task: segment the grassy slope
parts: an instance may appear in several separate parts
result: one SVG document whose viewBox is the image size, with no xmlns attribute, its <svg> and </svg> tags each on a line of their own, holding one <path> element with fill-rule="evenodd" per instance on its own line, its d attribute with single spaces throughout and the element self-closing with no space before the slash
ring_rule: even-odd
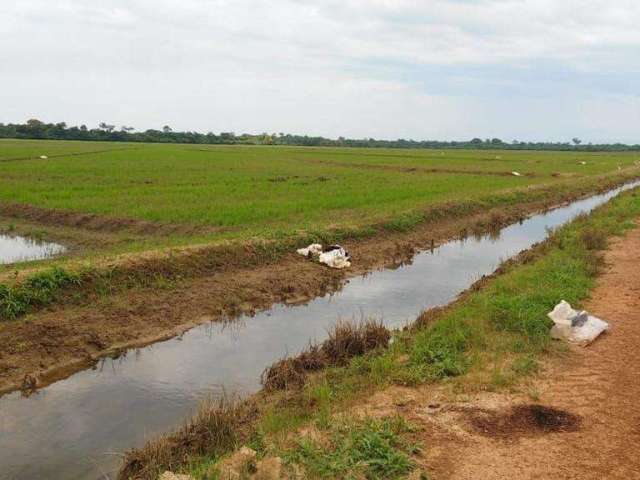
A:
<svg viewBox="0 0 640 480">
<path fill-rule="evenodd" d="M 516 263 L 507 264 L 500 275 L 490 280 L 479 290 L 470 292 L 448 308 L 419 318 L 414 331 L 397 333 L 395 342 L 388 349 L 353 359 L 348 366 L 328 369 L 309 378 L 302 389 L 288 392 L 286 401 L 265 402 L 259 418 L 242 438 L 262 455 L 279 455 L 289 463 L 303 466 L 311 478 L 350 478 L 357 473 L 372 478 L 401 478 L 411 467 L 409 442 L 411 429 L 399 419 L 389 419 L 376 423 L 369 419 L 355 420 L 341 414 L 361 399 L 392 384 L 416 385 L 433 382 L 447 382 L 456 393 L 487 389 L 520 388 L 525 378 L 538 372 L 540 359 L 557 351 L 560 347 L 549 340 L 548 331 L 550 323 L 545 314 L 562 298 L 577 305 L 589 295 L 600 265 L 598 250 L 606 247 L 607 237 L 622 234 L 634 225 L 633 220 L 640 215 L 640 195 L 630 191 L 586 217 L 581 217 L 552 235 L 551 239 Z M 219 456 L 215 455 L 192 462 L 186 469 L 199 478 L 211 471 Z M 302 426 L 319 431 L 324 442 L 299 433 Z M 362 436 L 379 446 L 363 454 Z"/>
</svg>

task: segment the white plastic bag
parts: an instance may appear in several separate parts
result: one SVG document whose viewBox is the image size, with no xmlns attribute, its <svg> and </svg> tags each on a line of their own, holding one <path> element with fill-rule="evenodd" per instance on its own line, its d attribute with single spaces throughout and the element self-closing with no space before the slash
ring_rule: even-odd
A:
<svg viewBox="0 0 640 480">
<path fill-rule="evenodd" d="M 305 256 L 310 257 L 314 255 L 318 255 L 323 252 L 323 248 L 321 244 L 310 244 L 308 247 L 299 249 L 297 251 L 298 254 Z"/>
<path fill-rule="evenodd" d="M 350 257 L 347 251 L 342 247 L 338 245 L 333 245 L 335 246 L 328 247 L 326 251 L 320 254 L 319 258 L 319 262 L 324 264 L 332 268 L 340 269 L 349 267 L 351 265 L 350 261 Z"/>
<path fill-rule="evenodd" d="M 578 312 L 572 308 L 570 304 L 563 299 L 559 304 L 556 305 L 552 311 L 548 313 L 548 317 L 557 325 L 571 326 L 571 321 L 570 319 L 578 314 Z"/>
<path fill-rule="evenodd" d="M 609 329 L 608 323 L 583 311 L 578 312 L 572 308 L 568 302 L 563 300 L 547 315 L 554 323 L 550 333 L 552 338 L 564 340 L 575 343 L 587 344 L 592 342 L 601 334 Z"/>
</svg>

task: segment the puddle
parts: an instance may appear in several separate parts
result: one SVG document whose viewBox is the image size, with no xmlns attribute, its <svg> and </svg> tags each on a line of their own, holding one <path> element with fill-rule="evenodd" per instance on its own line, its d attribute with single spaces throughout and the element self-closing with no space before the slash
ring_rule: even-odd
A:
<svg viewBox="0 0 640 480">
<path fill-rule="evenodd" d="M 54 243 L 38 241 L 27 237 L 17 236 L 12 236 L 4 234 L 0 234 L 0 265 L 6 264 L 10 264 L 27 261 L 45 259 L 62 253 L 67 250 L 64 246 Z"/>
<path fill-rule="evenodd" d="M 395 270 L 383 270 L 352 280 L 338 293 L 316 299 L 305 305 L 287 307 L 279 305 L 252 318 L 244 317 L 229 324 L 215 323 L 194 328 L 181 337 L 132 351 L 118 359 L 106 359 L 95 369 L 78 373 L 24 398 L 18 392 L 0 397 L 0 478 L 42 478 L 95 479 L 116 478 L 113 473 L 120 463 L 120 454 L 130 447 L 142 445 L 148 438 L 177 426 L 193 411 L 205 396 L 222 392 L 252 393 L 259 388 L 259 377 L 264 368 L 285 355 L 300 352 L 312 339 L 324 340 L 327 330 L 340 318 L 381 317 L 387 326 L 398 327 L 414 320 L 423 309 L 448 303 L 484 274 L 490 274 L 501 262 L 547 237 L 547 228 L 558 227 L 578 215 L 604 203 L 621 191 L 640 184 L 636 182 L 620 189 L 585 199 L 505 228 L 497 236 L 449 242 L 434 250 L 418 254 L 411 263 Z"/>
</svg>

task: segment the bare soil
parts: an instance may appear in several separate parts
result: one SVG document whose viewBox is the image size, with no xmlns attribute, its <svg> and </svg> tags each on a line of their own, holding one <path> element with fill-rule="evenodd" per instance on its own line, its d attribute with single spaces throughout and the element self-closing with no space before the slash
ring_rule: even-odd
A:
<svg viewBox="0 0 640 480">
<path fill-rule="evenodd" d="M 198 225 L 153 222 L 145 220 L 88 213 L 37 207 L 32 205 L 22 204 L 0 204 L 0 216 L 10 219 L 18 219 L 43 225 L 57 227 L 70 227 L 90 231 L 112 233 L 118 232 L 131 233 L 144 236 L 157 235 L 191 235 L 213 233 L 219 233 L 225 229 L 218 227 Z"/>
<path fill-rule="evenodd" d="M 552 361 L 541 378 L 535 380 L 528 393 L 482 393 L 470 398 L 461 398 L 442 388 L 429 387 L 411 388 L 394 387 L 377 394 L 360 408 L 362 414 L 385 415 L 400 414 L 419 427 L 417 438 L 424 446 L 424 453 L 417 459 L 420 467 L 429 473 L 429 478 L 470 480 L 485 479 L 640 479 L 640 357 L 638 350 L 640 339 L 640 227 L 623 238 L 614 240 L 605 256 L 606 267 L 584 308 L 611 323 L 611 331 L 586 348 L 571 346 L 568 354 Z"/>
</svg>

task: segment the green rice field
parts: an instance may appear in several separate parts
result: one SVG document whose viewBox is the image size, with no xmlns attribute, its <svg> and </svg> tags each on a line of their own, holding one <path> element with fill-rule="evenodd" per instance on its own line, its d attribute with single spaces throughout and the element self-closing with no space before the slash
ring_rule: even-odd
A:
<svg viewBox="0 0 640 480">
<path fill-rule="evenodd" d="M 244 238 L 340 227 L 364 226 L 410 215 L 427 207 L 449 202 L 489 198 L 499 193 L 523 191 L 532 186 L 569 185 L 594 177 L 636 169 L 640 154 L 564 152 L 368 149 L 254 146 L 225 146 L 22 140 L 0 140 L 0 204 L 25 204 L 47 209 L 56 209 L 164 223 L 220 227 L 219 238 Z M 523 176 L 511 175 L 514 170 Z"/>
</svg>

